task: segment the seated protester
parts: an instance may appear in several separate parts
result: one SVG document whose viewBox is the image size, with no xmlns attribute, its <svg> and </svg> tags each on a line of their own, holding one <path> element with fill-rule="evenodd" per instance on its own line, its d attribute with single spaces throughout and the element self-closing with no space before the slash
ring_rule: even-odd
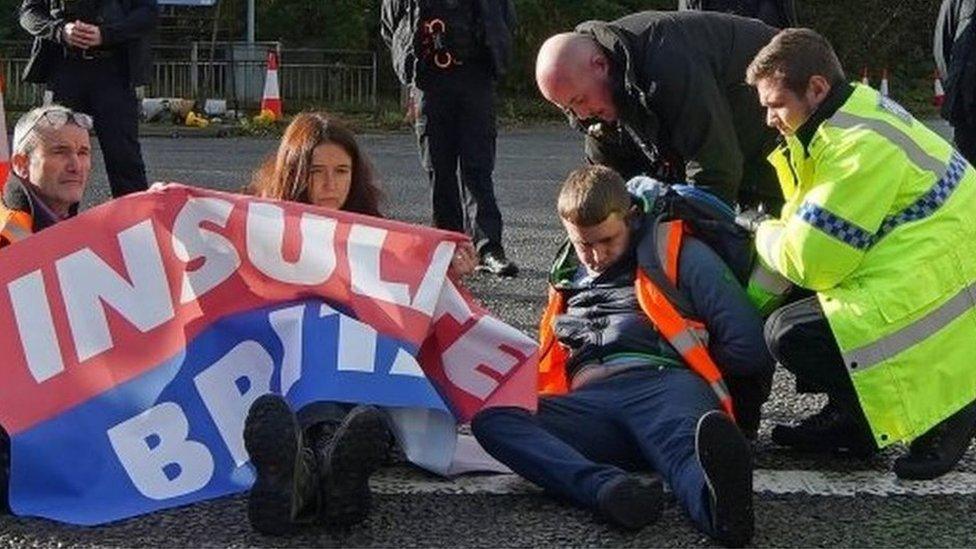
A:
<svg viewBox="0 0 976 549">
<path fill-rule="evenodd" d="M 249 409 L 244 432 L 245 445 L 257 473 L 257 479 L 249 494 L 248 515 L 252 526 L 260 532 L 275 535 L 290 533 L 300 524 L 319 520 L 331 526 L 349 526 L 365 520 L 370 508 L 369 477 L 386 459 L 391 440 L 385 416 L 376 406 L 329 402 L 317 402 L 304 406 L 294 414 L 283 397 L 269 394 L 258 398 Z M 254 175 L 249 191 L 260 197 L 286 200 L 379 217 L 380 192 L 374 180 L 371 165 L 349 129 L 321 112 L 299 114 L 286 129 L 276 155 L 268 159 Z M 464 275 L 474 271 L 479 257 L 469 242 L 457 249 L 450 268 L 455 275 Z"/>
<path fill-rule="evenodd" d="M 551 269 L 550 303 L 540 325 L 540 389 L 544 394 L 536 414 L 517 408 L 491 408 L 478 413 L 472 421 L 472 432 L 488 452 L 527 479 L 552 492 L 600 514 L 616 525 L 636 530 L 658 519 L 662 508 L 661 480 L 645 480 L 626 471 L 641 469 L 660 473 L 699 529 L 725 544 L 738 547 L 750 541 L 754 529 L 751 448 L 728 412 L 734 410 L 722 380 L 723 374 L 770 379 L 774 366 L 764 344 L 760 316 L 733 275 L 715 252 L 696 238 L 681 236 L 682 222 L 661 223 L 654 214 L 641 215 L 619 174 L 603 166 L 590 166 L 573 171 L 563 185 L 558 200 L 559 215 L 569 237 Z M 668 294 L 673 290 L 707 329 L 707 346 L 699 324 L 682 319 Z"/>
<path fill-rule="evenodd" d="M 92 119 L 86 114 L 78 113 L 59 105 L 53 104 L 31 110 L 20 118 L 15 127 L 11 165 L 14 176 L 4 185 L 0 208 L 0 248 L 13 244 L 76 214 L 90 175 L 91 163 L 91 148 L 89 131 L 92 127 Z M 0 508 L 7 509 L 10 459 L 9 436 L 0 428 Z"/>
</svg>

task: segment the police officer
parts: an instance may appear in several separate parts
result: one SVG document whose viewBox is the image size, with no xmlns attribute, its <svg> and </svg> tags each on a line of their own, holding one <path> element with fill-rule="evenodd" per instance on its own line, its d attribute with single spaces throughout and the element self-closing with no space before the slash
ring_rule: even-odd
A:
<svg viewBox="0 0 976 549">
<path fill-rule="evenodd" d="M 774 357 L 801 381 L 819 387 L 831 399 L 824 410 L 796 427 L 781 426 L 772 433 L 774 441 L 801 449 L 819 451 L 845 448 L 864 453 L 899 442 L 911 442 L 910 452 L 894 461 L 894 472 L 902 479 L 932 479 L 952 469 L 963 455 L 976 431 L 976 373 L 971 364 L 976 336 L 976 219 L 971 213 L 976 194 L 976 172 L 953 147 L 895 103 L 867 86 L 848 83 L 833 49 L 823 37 L 808 29 L 785 29 L 759 52 L 748 68 L 747 81 L 756 87 L 769 124 L 785 136 L 785 143 L 770 157 L 787 200 L 779 218 L 760 223 L 756 237 L 757 252 L 764 265 L 817 295 L 786 305 L 772 314 L 766 324 L 766 340 Z"/>
<path fill-rule="evenodd" d="M 492 173 L 494 168 L 496 135 L 494 97 L 495 80 L 505 71 L 511 54 L 515 12 L 511 0 L 384 0 L 382 6 L 382 36 L 391 50 L 395 70 L 403 84 L 412 87 L 418 113 L 415 126 L 421 158 L 432 188 L 433 222 L 437 228 L 469 233 L 480 255 L 479 268 L 500 276 L 516 276 L 518 267 L 507 258 L 502 245 L 502 218 L 495 199 Z M 460 166 L 461 186 L 457 175 Z"/>
<path fill-rule="evenodd" d="M 20 10 L 20 25 L 34 37 L 32 53 L 23 76 L 25 81 L 45 84 L 56 102 L 92 115 L 113 196 L 117 197 L 146 189 L 147 181 L 138 138 L 139 106 L 134 87 L 148 83 L 151 65 L 149 36 L 156 24 L 158 9 L 156 0 L 23 0 Z"/>
<path fill-rule="evenodd" d="M 954 127 L 954 143 L 966 159 L 971 162 L 976 162 L 976 52 L 976 28 L 971 24 L 976 7 L 976 0 L 943 0 L 934 33 L 933 50 L 940 77 L 945 83 L 945 98 L 941 111 L 942 116 Z"/>
</svg>

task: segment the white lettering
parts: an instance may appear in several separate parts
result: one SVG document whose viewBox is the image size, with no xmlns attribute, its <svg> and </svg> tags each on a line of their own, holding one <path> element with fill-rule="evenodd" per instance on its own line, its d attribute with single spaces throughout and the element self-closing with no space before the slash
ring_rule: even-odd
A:
<svg viewBox="0 0 976 549">
<path fill-rule="evenodd" d="M 414 356 L 402 349 L 398 349 L 392 366 L 389 372 L 392 375 L 401 375 L 413 377 L 425 377 L 425 374 Z"/>
<path fill-rule="evenodd" d="M 183 410 L 176 403 L 164 402 L 109 429 L 107 435 L 117 456 L 136 488 L 146 497 L 157 500 L 163 500 L 188 494 L 206 486 L 215 471 L 213 458 L 206 446 L 196 441 L 188 440 L 189 425 Z"/>
<path fill-rule="evenodd" d="M 443 277 L 450 265 L 456 246 L 453 242 L 440 242 L 436 248 L 424 276 L 411 304 L 412 308 L 429 316 L 433 313 L 443 286 L 447 285 L 454 286 L 450 281 L 446 281 Z"/>
<path fill-rule="evenodd" d="M 351 228 L 348 244 L 348 253 L 350 268 L 351 289 L 354 293 L 402 306 L 407 306 L 410 302 L 409 288 L 407 284 L 384 281 L 380 279 L 381 263 L 381 255 L 385 239 L 388 231 L 379 228 L 353 224 Z"/>
<path fill-rule="evenodd" d="M 113 343 L 103 305 L 109 305 L 142 332 L 147 332 L 173 318 L 174 312 L 169 288 L 151 220 L 147 219 L 119 233 L 118 239 L 125 267 L 131 279 L 131 284 L 103 260 L 86 247 L 57 261 L 56 267 L 64 299 L 67 314 L 79 360 L 84 361 L 111 348 Z"/>
<path fill-rule="evenodd" d="M 498 334 L 503 332 L 506 327 L 501 321 L 489 316 L 484 316 L 447 349 L 443 352 L 443 361 L 445 374 L 452 383 L 460 389 L 482 400 L 486 399 L 498 385 L 498 381 L 487 374 L 478 370 L 479 367 L 484 367 L 492 370 L 503 376 L 519 363 L 517 358 L 497 347 Z"/>
<path fill-rule="evenodd" d="M 29 370 L 38 384 L 65 370 L 63 361 L 41 270 L 35 270 L 15 280 L 8 284 L 15 319 Z"/>
<path fill-rule="evenodd" d="M 281 341 L 284 349 L 280 380 L 280 391 L 282 395 L 287 395 L 291 387 L 300 379 L 302 371 L 303 341 L 303 324 L 304 306 L 296 306 L 270 312 L 269 321 L 276 334 Z"/>
<path fill-rule="evenodd" d="M 244 444 L 243 435 L 244 422 L 251 404 L 260 396 L 268 392 L 274 368 L 273 359 L 261 345 L 253 341 L 245 341 L 236 346 L 219 360 L 195 377 L 194 382 L 200 395 L 237 466 L 241 466 L 249 460 Z"/>
<path fill-rule="evenodd" d="M 310 214 L 303 214 L 300 221 L 301 247 L 299 259 L 295 262 L 286 262 L 283 256 L 283 251 L 285 220 L 283 208 L 271 204 L 253 202 L 249 204 L 246 226 L 246 244 L 249 259 L 260 272 L 282 282 L 305 285 L 316 285 L 324 283 L 332 274 L 336 266 L 336 256 L 334 246 L 334 239 L 337 224 L 336 220 Z"/>
<path fill-rule="evenodd" d="M 185 263 L 200 259 L 204 261 L 195 270 L 186 272 L 182 280 L 181 303 L 186 304 L 199 298 L 228 278 L 236 271 L 241 262 L 240 257 L 230 240 L 222 235 L 201 226 L 202 222 L 211 222 L 221 227 L 226 227 L 227 222 L 233 208 L 233 204 L 225 200 L 214 198 L 189 198 L 177 216 L 173 226 L 172 243 L 175 255 Z"/>
</svg>

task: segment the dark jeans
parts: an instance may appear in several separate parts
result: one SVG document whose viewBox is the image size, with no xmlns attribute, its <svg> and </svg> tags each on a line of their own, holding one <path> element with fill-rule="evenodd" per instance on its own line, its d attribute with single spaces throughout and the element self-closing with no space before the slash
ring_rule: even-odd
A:
<svg viewBox="0 0 976 549">
<path fill-rule="evenodd" d="M 138 137 L 139 103 L 123 67 L 126 63 L 124 57 L 86 60 L 69 58 L 63 59 L 51 70 L 48 86 L 55 102 L 92 116 L 113 197 L 118 197 L 131 193 L 146 190 L 148 185 Z"/>
<path fill-rule="evenodd" d="M 719 407 L 716 397 L 703 380 L 689 370 L 673 368 L 633 370 L 586 385 L 568 394 L 541 398 L 536 415 L 517 408 L 490 408 L 477 414 L 472 422 L 472 432 L 490 454 L 525 478 L 549 491 L 590 509 L 597 509 L 597 493 L 606 482 L 625 474 L 625 469 L 650 468 L 662 475 L 679 501 L 699 528 L 705 533 L 712 534 L 709 496 L 704 475 L 696 456 L 695 435 L 698 420 L 704 414 Z"/>
<path fill-rule="evenodd" d="M 502 218 L 496 202 L 492 177 L 495 161 L 496 136 L 494 94 L 495 83 L 488 69 L 476 65 L 457 67 L 444 71 L 431 70 L 423 80 L 422 89 L 417 88 L 418 116 L 415 126 L 422 164 L 428 175 L 432 190 L 433 222 L 437 228 L 470 234 L 479 252 L 502 249 Z"/>
<path fill-rule="evenodd" d="M 798 386 L 824 393 L 867 431 L 869 428 L 854 387 L 833 334 L 816 296 L 812 296 L 796 301 L 773 312 L 765 323 L 765 338 L 771 354 L 785 368 L 796 376 Z"/>
</svg>

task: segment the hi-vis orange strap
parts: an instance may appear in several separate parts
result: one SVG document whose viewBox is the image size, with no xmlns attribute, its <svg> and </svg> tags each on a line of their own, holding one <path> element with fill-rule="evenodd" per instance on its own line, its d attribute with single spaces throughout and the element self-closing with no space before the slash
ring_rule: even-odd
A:
<svg viewBox="0 0 976 549">
<path fill-rule="evenodd" d="M 661 333 L 682 356 L 690 367 L 705 380 L 716 394 L 724 410 L 733 418 L 734 412 L 731 396 L 723 379 L 721 372 L 708 353 L 707 345 L 702 335 L 705 326 L 683 317 L 665 295 L 642 269 L 638 269 L 636 280 L 636 294 L 641 307 Z M 684 229 L 682 221 L 672 221 L 658 225 L 658 252 L 660 261 L 669 280 L 677 287 L 677 264 Z"/>
<path fill-rule="evenodd" d="M 9 243 L 13 243 L 23 239 L 31 235 L 33 223 L 30 214 L 16 210 L 12 210 L 0 205 L 0 239 Z"/>
<path fill-rule="evenodd" d="M 640 307 L 661 333 L 682 356 L 691 369 L 703 378 L 717 395 L 724 410 L 734 419 L 733 402 L 719 369 L 710 356 L 702 334 L 706 331 L 704 325 L 683 317 L 643 270 L 638 267 L 635 289 Z M 557 343 L 553 324 L 556 316 L 565 310 L 564 296 L 554 288 L 550 286 L 548 303 L 541 320 L 539 329 L 540 351 L 538 389 L 541 394 L 563 394 L 568 392 L 568 382 L 565 370 L 567 351 Z M 659 229 L 656 253 L 668 279 L 677 287 L 679 253 L 683 236 L 683 225 L 679 220 L 660 224 Z"/>
<path fill-rule="evenodd" d="M 539 332 L 540 350 L 538 388 L 540 394 L 563 394 L 568 392 L 568 382 L 565 372 L 565 366 L 567 359 L 567 352 L 558 342 L 554 333 L 554 321 L 556 316 L 565 310 L 565 300 L 562 294 L 550 285 L 548 303 L 540 321 Z"/>
</svg>

